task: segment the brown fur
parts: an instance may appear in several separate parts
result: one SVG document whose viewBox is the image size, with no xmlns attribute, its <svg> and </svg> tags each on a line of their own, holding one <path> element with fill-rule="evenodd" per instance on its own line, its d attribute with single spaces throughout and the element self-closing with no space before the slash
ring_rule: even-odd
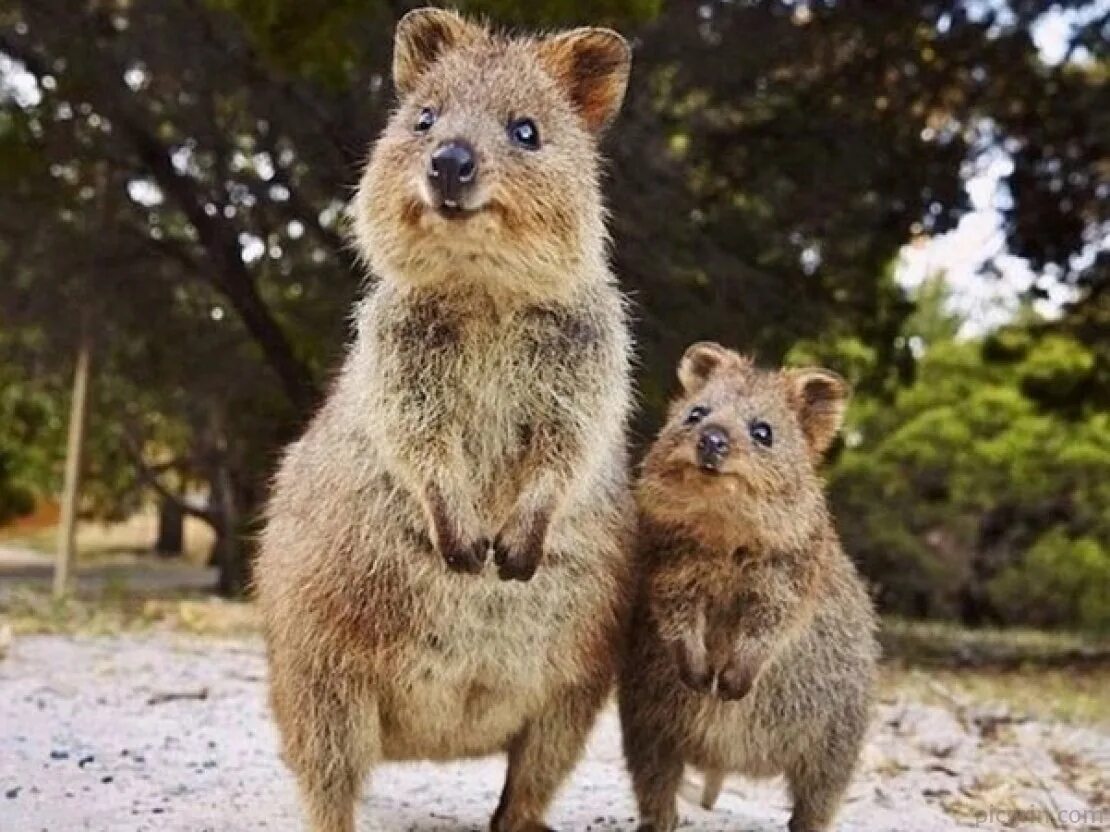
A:
<svg viewBox="0 0 1110 832">
<path fill-rule="evenodd" d="M 377 278 L 357 312 L 358 336 L 332 394 L 302 439 L 290 448 L 278 473 L 257 569 L 257 591 L 266 626 L 273 708 L 314 832 L 351 832 L 362 781 L 373 765 L 386 760 L 441 759 L 508 753 L 508 778 L 491 826 L 497 832 L 537 832 L 556 789 L 573 767 L 610 686 L 629 599 L 632 503 L 627 484 L 624 432 L 630 397 L 627 332 L 623 302 L 607 266 L 599 184 L 595 113 L 579 111 L 578 87 L 545 67 L 551 40 L 503 39 L 446 11 L 424 10 L 408 15 L 398 27 L 395 65 L 401 104 L 374 150 L 352 210 L 357 239 Z M 462 136 L 480 158 L 480 172 L 466 218 L 446 218 L 428 205 L 425 172 L 435 143 Z M 607 39 L 624 60 L 588 82 L 611 85 L 608 109 L 616 111 L 627 72 L 627 48 L 615 35 L 558 36 Z M 547 142 L 535 153 L 509 145 L 505 131 L 509 117 L 532 116 Z M 429 134 L 411 127 L 423 106 L 435 106 L 440 118 Z"/>
<path fill-rule="evenodd" d="M 868 722 L 877 649 L 871 603 L 856 572 L 839 545 L 814 466 L 837 432 L 848 391 L 840 377 L 825 370 L 759 371 L 748 360 L 714 343 L 691 346 L 678 369 L 685 390 L 672 406 L 668 422 L 645 459 L 638 489 L 642 585 L 621 677 L 620 700 L 625 750 L 638 799 L 644 832 L 671 832 L 677 821 L 675 796 L 686 763 L 707 771 L 706 804 L 713 804 L 724 771 L 763 777 L 785 773 L 794 799 L 791 832 L 815 832 L 828 828 L 850 778 Z M 698 438 L 706 430 L 723 430 L 730 439 L 728 455 L 715 471 L 706 470 L 695 451 Z M 750 426 L 759 420 L 772 426 L 773 445 L 763 448 L 750 435 Z M 696 405 L 709 410 L 699 422 L 689 415 Z"/>
</svg>

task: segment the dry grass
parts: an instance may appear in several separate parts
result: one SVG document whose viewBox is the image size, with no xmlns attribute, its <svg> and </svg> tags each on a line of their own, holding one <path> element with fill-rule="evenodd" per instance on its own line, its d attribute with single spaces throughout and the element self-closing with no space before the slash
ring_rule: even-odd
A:
<svg viewBox="0 0 1110 832">
<path fill-rule="evenodd" d="M 995 627 L 971 628 L 948 622 L 920 622 L 890 617 L 884 619 L 880 635 L 886 660 L 911 666 L 959 666 L 964 667 L 1036 664 L 1046 665 L 1058 661 L 1065 663 L 1078 656 L 1104 654 L 1110 659 L 1110 637 L 1090 634 L 1048 631 L 1022 627 L 999 628 Z"/>
<path fill-rule="evenodd" d="M 900 619 L 884 619 L 881 637 L 884 649 L 883 690 L 888 697 L 901 693 L 921 701 L 949 705 L 948 696 L 978 704 L 1004 707 L 1016 713 L 1068 722 L 1110 725 L 1110 639 L 1087 634 L 1041 631 L 1028 628 L 968 628 L 944 622 L 913 622 Z"/>
<path fill-rule="evenodd" d="M 205 565 L 214 539 L 208 526 L 192 517 L 184 520 L 184 558 L 164 561 L 149 555 L 158 531 L 157 507 L 150 506 L 124 522 L 107 524 L 79 522 L 77 540 L 78 566 L 97 567 L 110 565 L 120 573 L 96 592 L 87 591 L 60 601 L 53 599 L 42 583 L 26 583 L 0 594 L 0 626 L 6 624 L 15 634 L 38 633 L 110 634 L 128 630 L 155 628 L 172 629 L 201 634 L 238 635 L 257 631 L 253 606 L 244 602 L 233 602 L 195 591 L 142 589 L 141 573 L 157 572 L 163 567 L 174 570 Z M 57 540 L 57 510 L 46 504 L 36 514 L 0 531 L 0 545 L 52 556 Z"/>
<path fill-rule="evenodd" d="M 1013 671 L 1001 671 L 962 669 L 912 669 L 885 667 L 881 686 L 884 699 L 901 695 L 931 704 L 950 706 L 952 698 L 983 706 L 997 707 L 1015 714 L 1078 724 L 1094 724 L 1110 727 L 1110 698 L 1105 694 L 1110 688 L 1110 668 L 1080 670 L 1055 668 L 1049 669 L 1032 667 Z"/>
<path fill-rule="evenodd" d="M 94 596 L 53 599 L 46 589 L 20 588 L 12 591 L 0 605 L 0 626 L 8 625 L 15 634 L 52 633 L 95 635 L 116 634 L 120 632 L 153 629 L 181 631 L 199 635 L 236 636 L 253 634 L 259 631 L 255 607 L 247 601 L 230 601 L 214 596 L 195 593 L 162 593 L 155 595 L 130 591 L 124 587 L 109 586 Z"/>
<path fill-rule="evenodd" d="M 150 551 L 157 537 L 158 519 L 156 507 L 150 506 L 125 521 L 116 523 L 79 522 L 77 537 L 77 556 L 79 562 L 95 562 L 124 554 L 146 553 Z M 48 517 L 45 523 L 20 523 L 0 529 L 0 545 L 25 548 L 44 554 L 54 554 L 57 546 L 58 530 L 54 518 Z M 186 518 L 184 528 L 184 556 L 190 563 L 201 565 L 207 559 L 213 540 L 211 529 L 196 518 Z"/>
</svg>

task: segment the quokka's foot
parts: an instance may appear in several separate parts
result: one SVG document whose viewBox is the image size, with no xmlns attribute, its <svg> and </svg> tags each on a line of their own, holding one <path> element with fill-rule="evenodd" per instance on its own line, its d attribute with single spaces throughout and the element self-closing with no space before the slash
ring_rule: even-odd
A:
<svg viewBox="0 0 1110 832">
<path fill-rule="evenodd" d="M 542 823 L 536 822 L 527 822 L 521 825 L 511 828 L 496 817 L 490 826 L 491 832 L 555 832 L 557 831 Z"/>
</svg>

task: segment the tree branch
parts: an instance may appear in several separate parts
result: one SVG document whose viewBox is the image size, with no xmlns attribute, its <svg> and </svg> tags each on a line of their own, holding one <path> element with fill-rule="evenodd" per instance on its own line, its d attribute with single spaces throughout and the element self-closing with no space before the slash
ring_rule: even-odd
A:
<svg viewBox="0 0 1110 832">
<path fill-rule="evenodd" d="M 105 114 L 129 141 L 139 159 L 165 193 L 178 207 L 195 230 L 214 267 L 200 272 L 225 296 L 277 376 L 286 396 L 300 414 L 307 415 L 318 402 L 319 392 L 310 369 L 296 354 L 290 342 L 261 297 L 251 275 L 242 260 L 236 229 L 205 212 L 206 201 L 195 180 L 174 169 L 169 150 L 143 121 L 121 86 L 83 84 L 81 90 L 99 111 Z M 42 59 L 31 49 L 4 32 L 0 32 L 0 50 L 20 61 L 36 76 L 47 74 L 49 62 Z M 110 77 L 123 79 L 123 68 L 111 66 Z"/>
<path fill-rule="evenodd" d="M 223 525 L 222 520 L 216 513 L 208 509 L 198 507 L 185 500 L 162 483 L 157 473 L 143 460 L 141 452 L 133 438 L 125 433 L 124 444 L 135 466 L 140 481 L 155 491 L 160 497 L 176 506 L 182 513 L 204 521 L 218 534 L 222 532 Z"/>
</svg>

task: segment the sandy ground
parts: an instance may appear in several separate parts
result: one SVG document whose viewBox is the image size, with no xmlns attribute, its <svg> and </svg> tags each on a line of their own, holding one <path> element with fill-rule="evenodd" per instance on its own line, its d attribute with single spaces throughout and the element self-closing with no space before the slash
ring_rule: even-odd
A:
<svg viewBox="0 0 1110 832">
<path fill-rule="evenodd" d="M 92 830 L 226 831 L 303 829 L 292 780 L 280 763 L 264 697 L 265 662 L 258 640 L 219 641 L 159 633 L 97 638 L 19 636 L 0 663 L 0 831 L 9 832 Z M 838 829 L 916 832 L 962 828 L 998 828 L 1013 817 L 997 810 L 1020 809 L 1029 814 L 1016 828 L 1052 828 L 1051 812 L 1059 828 L 1110 829 L 1110 735 L 1097 730 L 1015 719 L 1007 713 L 957 704 L 934 706 L 894 698 L 881 705 L 861 770 L 842 812 Z M 378 770 L 364 803 L 360 829 L 448 832 L 484 829 L 500 788 L 504 765 L 500 758 L 446 765 L 390 765 Z M 611 707 L 594 732 L 587 756 L 561 794 L 549 818 L 560 830 L 634 830 L 634 810 L 619 750 L 619 727 Z M 785 830 L 786 800 L 778 783 L 753 784 L 737 778 L 729 782 L 716 810 L 710 813 L 685 803 L 683 828 L 720 832 Z"/>
</svg>

